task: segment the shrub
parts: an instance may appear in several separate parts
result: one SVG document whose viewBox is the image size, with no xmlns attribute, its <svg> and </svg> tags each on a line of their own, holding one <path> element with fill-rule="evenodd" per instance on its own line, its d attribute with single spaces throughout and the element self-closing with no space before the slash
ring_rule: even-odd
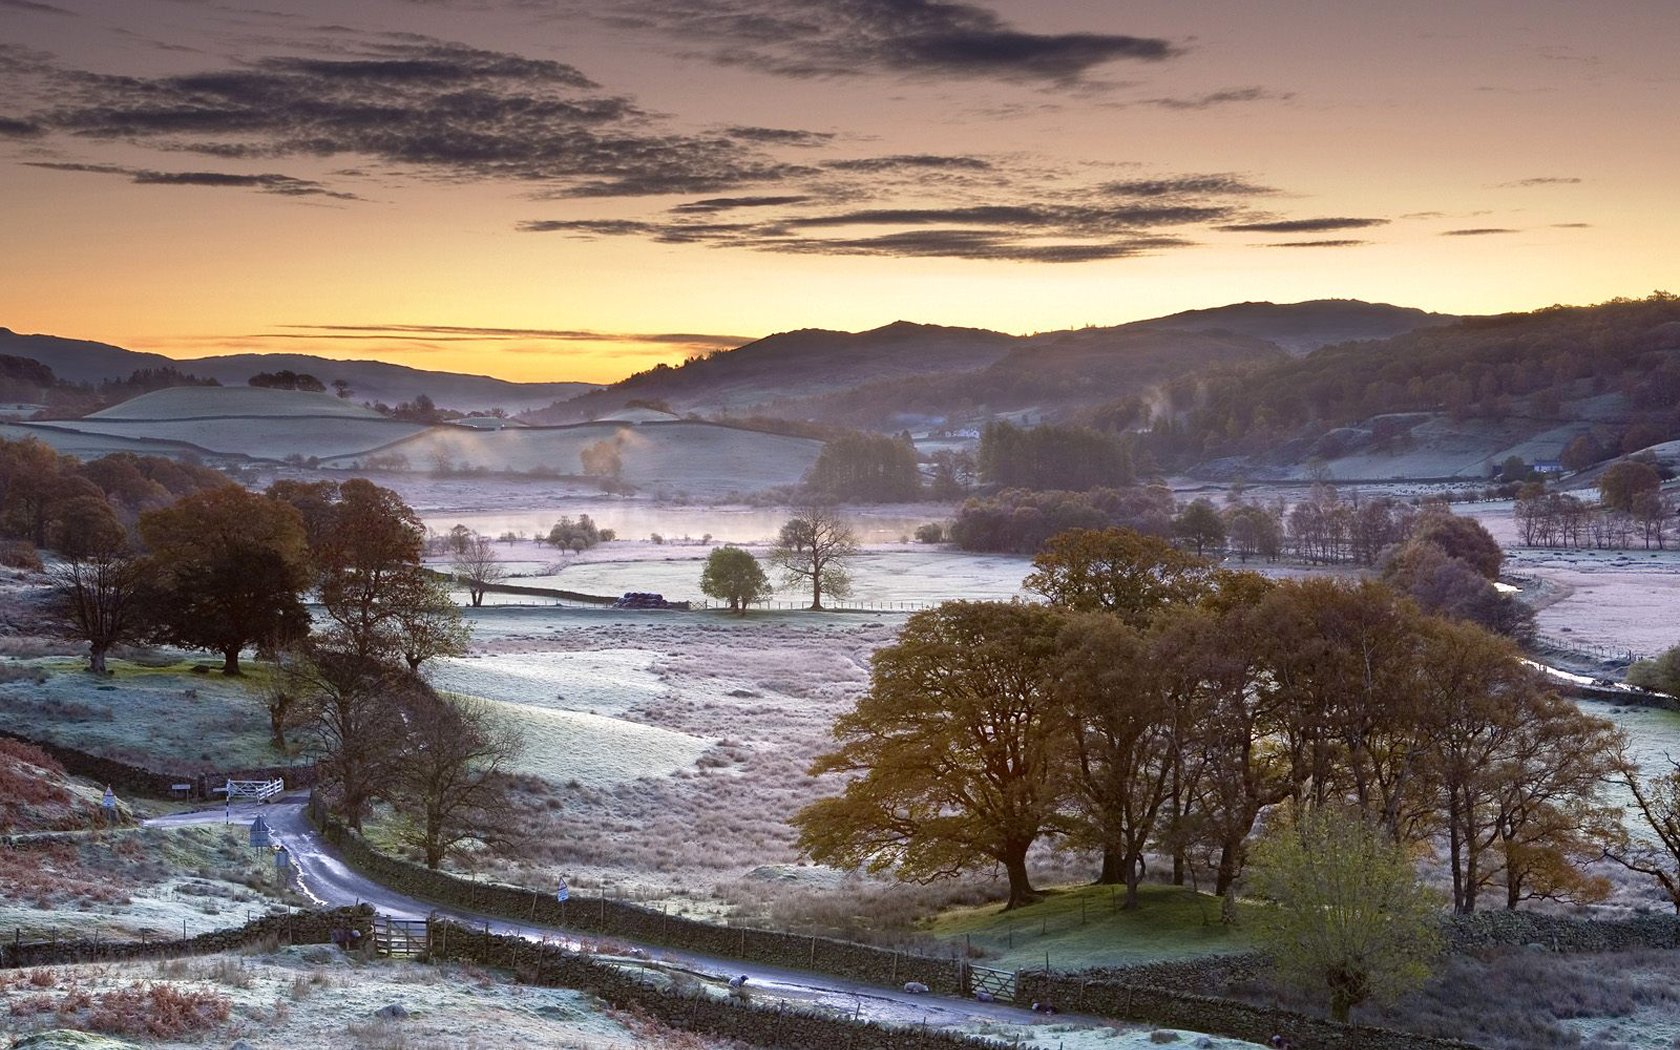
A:
<svg viewBox="0 0 1680 1050">
<path fill-rule="evenodd" d="M 102 993 L 94 1001 L 86 1024 L 92 1030 L 113 1035 L 148 1035 L 163 1038 L 171 1038 L 214 1027 L 229 1018 L 232 1002 L 223 994 L 193 989 L 181 990 L 169 985 L 137 983 L 128 987 Z"/>
</svg>

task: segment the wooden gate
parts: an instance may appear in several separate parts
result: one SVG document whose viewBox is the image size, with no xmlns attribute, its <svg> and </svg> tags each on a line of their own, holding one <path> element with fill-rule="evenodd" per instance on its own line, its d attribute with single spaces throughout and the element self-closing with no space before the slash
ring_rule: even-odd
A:
<svg viewBox="0 0 1680 1050">
<path fill-rule="evenodd" d="M 409 920 L 397 919 L 382 915 L 374 915 L 372 929 L 375 952 L 382 957 L 412 958 L 425 954 L 429 950 L 428 925 L 425 920 Z"/>
<path fill-rule="evenodd" d="M 965 967 L 966 989 L 968 994 L 984 993 L 1001 1002 L 1014 1002 L 1017 990 L 1016 972 L 1006 971 L 971 965 Z"/>
</svg>

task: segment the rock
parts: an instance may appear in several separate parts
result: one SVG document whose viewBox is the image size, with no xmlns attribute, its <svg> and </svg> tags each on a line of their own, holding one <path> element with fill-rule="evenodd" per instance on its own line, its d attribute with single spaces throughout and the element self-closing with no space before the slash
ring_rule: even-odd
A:
<svg viewBox="0 0 1680 1050">
<path fill-rule="evenodd" d="M 1150 1033 L 1149 1038 L 1150 1042 L 1156 1044 L 1166 1044 L 1175 1043 L 1180 1040 L 1180 1036 L 1177 1032 L 1166 1030 L 1157 1030 Z"/>
<path fill-rule="evenodd" d="M 375 1016 L 382 1019 L 393 1020 L 406 1019 L 409 1015 L 409 1011 L 399 1003 L 391 1003 L 375 1011 Z"/>
<path fill-rule="evenodd" d="M 1212 1038 L 1204 1035 L 1198 1038 L 1193 1045 L 1198 1050 L 1213 1050 L 1215 1045 Z"/>
<path fill-rule="evenodd" d="M 240 1039 L 229 1045 L 228 1050 L 254 1050 L 254 1046 L 245 1039 Z"/>
<path fill-rule="evenodd" d="M 929 987 L 921 982 L 910 981 L 905 983 L 904 988 L 904 992 L 912 994 L 924 994 L 929 991 Z"/>
</svg>

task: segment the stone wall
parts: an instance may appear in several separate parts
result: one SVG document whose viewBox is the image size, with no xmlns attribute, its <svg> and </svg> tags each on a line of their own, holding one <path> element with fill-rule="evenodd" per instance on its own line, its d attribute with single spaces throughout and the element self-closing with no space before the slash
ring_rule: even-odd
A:
<svg viewBox="0 0 1680 1050">
<path fill-rule="evenodd" d="M 1473 1044 L 1386 1029 L 1342 1024 L 1281 1009 L 1146 985 L 1129 981 L 1091 980 L 1075 975 L 1038 972 L 1018 974 L 1018 999 L 1053 1003 L 1058 1010 L 1095 1014 L 1109 1018 L 1205 1032 L 1264 1044 L 1275 1034 L 1285 1035 L 1300 1050 L 1474 1050 Z"/>
<path fill-rule="evenodd" d="M 929 956 L 818 937 L 701 922 L 622 901 L 578 897 L 562 903 L 550 892 L 469 880 L 390 857 L 371 848 L 359 836 L 328 820 L 322 830 L 352 867 L 382 884 L 410 896 L 472 913 L 562 928 L 715 956 L 836 975 L 853 980 L 891 986 L 917 980 L 937 992 L 954 993 L 961 991 L 962 963 L 953 956 Z"/>
<path fill-rule="evenodd" d="M 186 939 L 147 941 L 74 940 L 0 943 L 0 968 L 9 968 L 212 954 L 268 942 L 291 944 L 331 943 L 335 931 L 360 930 L 366 937 L 371 931 L 373 908 L 365 906 L 264 916 L 239 927 L 213 931 Z"/>
<path fill-rule="evenodd" d="M 261 767 L 220 771 L 215 773 L 168 773 L 120 761 L 52 742 L 0 729 L 0 736 L 36 746 L 58 761 L 69 774 L 113 787 L 117 793 L 164 799 L 172 798 L 174 784 L 190 784 L 192 797 L 211 799 L 220 797 L 208 791 L 230 780 L 266 780 L 282 777 L 289 789 L 314 786 L 317 771 L 313 764 Z"/>
<path fill-rule="evenodd" d="M 760 1047 L 842 1050 L 949 1050 L 953 1047 L 1007 1049 L 1007 1044 L 917 1027 L 891 1027 L 859 1022 L 831 1013 L 752 1004 L 749 999 L 737 997 L 717 998 L 699 991 L 690 994 L 648 983 L 632 971 L 577 953 L 515 937 L 483 933 L 451 922 L 433 921 L 429 929 L 432 958 L 465 961 L 514 970 L 525 983 L 590 991 L 618 1009 L 637 1009 L 670 1026 L 716 1038 L 732 1039 Z"/>
<path fill-rule="evenodd" d="M 1452 915 L 1445 924 L 1443 932 L 1450 951 L 1461 953 L 1486 948 L 1537 945 L 1550 950 L 1568 952 L 1608 952 L 1680 948 L 1680 916 L 1669 914 L 1641 915 L 1624 919 L 1592 920 L 1501 909 L 1465 915 Z"/>
</svg>

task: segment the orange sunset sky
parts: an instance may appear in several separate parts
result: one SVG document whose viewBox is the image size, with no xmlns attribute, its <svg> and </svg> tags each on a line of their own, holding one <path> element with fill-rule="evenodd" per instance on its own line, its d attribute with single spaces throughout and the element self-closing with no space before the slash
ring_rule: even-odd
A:
<svg viewBox="0 0 1680 1050">
<path fill-rule="evenodd" d="M 1236 301 L 1354 297 L 1467 314 L 1636 295 L 1680 283 L 1679 137 L 1680 23 L 1671 0 L 1464 0 L 1460 3 L 1023 0 L 937 3 L 926 0 L 371 0 L 352 4 L 282 0 L 0 0 L 0 325 L 188 357 L 281 349 L 527 379 L 611 380 L 660 362 L 798 327 L 865 329 L 900 319 L 1024 332 L 1118 322 Z"/>
</svg>

